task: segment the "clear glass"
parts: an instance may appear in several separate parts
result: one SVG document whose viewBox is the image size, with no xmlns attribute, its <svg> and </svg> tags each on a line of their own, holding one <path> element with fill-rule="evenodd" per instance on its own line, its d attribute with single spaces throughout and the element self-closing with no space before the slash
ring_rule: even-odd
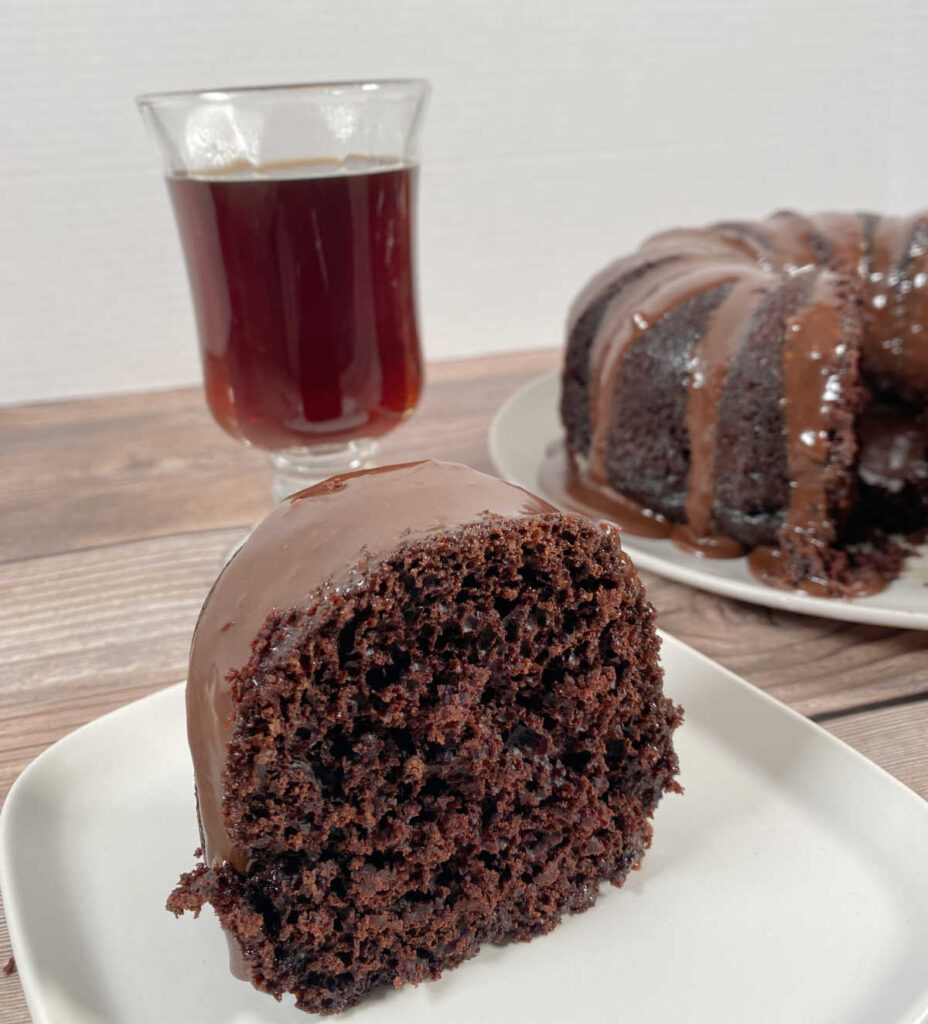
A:
<svg viewBox="0 0 928 1024">
<path fill-rule="evenodd" d="M 422 378 L 415 277 L 417 141 L 429 87 L 424 80 L 387 80 L 261 87 L 147 95 L 138 99 L 139 108 L 160 149 L 187 267 L 197 325 L 207 401 L 217 423 L 233 437 L 268 452 L 274 475 L 275 500 L 334 474 L 370 465 L 380 437 L 408 418 L 419 400 Z"/>
</svg>

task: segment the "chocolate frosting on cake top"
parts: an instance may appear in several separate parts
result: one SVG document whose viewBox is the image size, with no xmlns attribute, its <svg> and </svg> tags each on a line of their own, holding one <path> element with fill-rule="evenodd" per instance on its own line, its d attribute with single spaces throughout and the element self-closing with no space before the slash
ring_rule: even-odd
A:
<svg viewBox="0 0 928 1024">
<path fill-rule="evenodd" d="M 193 756 L 204 858 L 212 866 L 227 860 L 238 870 L 245 870 L 244 855 L 234 848 L 222 818 L 223 774 L 232 727 L 229 675 L 244 668 L 251 655 L 251 646 L 271 611 L 293 609 L 322 588 L 350 587 L 352 579 L 403 545 L 452 530 L 491 515 L 517 518 L 558 513 L 555 507 L 520 488 L 459 464 L 424 461 L 337 476 L 283 500 L 252 532 L 219 575 L 203 607 L 193 638 L 186 694 L 189 744 Z"/>
</svg>

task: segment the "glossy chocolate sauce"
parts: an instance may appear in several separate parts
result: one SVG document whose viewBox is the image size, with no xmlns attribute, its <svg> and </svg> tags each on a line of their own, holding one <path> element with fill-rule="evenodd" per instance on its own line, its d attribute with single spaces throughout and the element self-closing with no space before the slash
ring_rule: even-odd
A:
<svg viewBox="0 0 928 1024">
<path fill-rule="evenodd" d="M 598 487 L 589 482 L 583 473 L 577 471 L 563 442 L 555 442 L 548 449 L 539 472 L 539 489 L 561 507 L 570 509 L 595 520 L 608 520 L 633 535 L 652 538 L 665 538 L 670 536 L 673 526 L 668 520 L 611 489 Z"/>
<path fill-rule="evenodd" d="M 790 273 L 794 273 L 807 267 L 813 267 L 820 262 L 813 242 L 814 226 L 806 216 L 790 211 L 781 211 L 774 214 L 757 226 L 767 243 L 768 251 L 773 258 L 771 262 L 780 269 Z"/>
<path fill-rule="evenodd" d="M 759 546 L 750 551 L 748 558 L 749 569 L 756 578 L 769 585 L 783 589 L 800 590 L 814 597 L 833 597 L 833 581 L 811 577 L 804 578 L 798 585 L 789 580 L 789 565 L 781 550 L 767 546 Z M 842 580 L 842 595 L 849 598 L 857 598 L 871 596 L 884 590 L 887 582 L 876 570 L 865 567 L 862 571 L 851 577 Z"/>
<path fill-rule="evenodd" d="M 825 549 L 835 541 L 835 526 L 828 509 L 828 492 L 837 469 L 829 464 L 830 440 L 834 411 L 843 394 L 839 372 L 843 353 L 835 348 L 835 339 L 841 336 L 845 303 L 839 293 L 839 279 L 829 272 L 819 272 L 809 299 L 802 309 L 788 319 L 781 356 L 788 469 L 792 483 L 790 501 L 782 531 L 793 531 L 804 538 L 806 543 Z M 780 550 L 761 545 L 749 555 L 749 567 L 756 577 L 771 585 L 796 587 L 787 581 L 789 567 Z M 848 597 L 866 596 L 884 589 L 886 581 L 867 567 L 842 582 L 842 589 Z M 830 596 L 829 581 L 810 577 L 801 581 L 798 588 L 814 596 Z"/>
<path fill-rule="evenodd" d="M 784 527 L 812 534 L 824 544 L 834 541 L 834 527 L 828 509 L 830 435 L 836 404 L 845 397 L 840 374 L 842 353 L 835 353 L 835 339 L 842 337 L 845 302 L 838 293 L 838 279 L 830 273 L 822 272 L 817 275 L 810 297 L 803 308 L 787 319 L 785 336 L 781 351 L 781 367 L 788 470 L 791 481 L 791 494 Z"/>
<path fill-rule="evenodd" d="M 645 276 L 621 291 L 612 301 L 604 317 L 590 354 L 591 409 L 592 437 L 586 473 L 590 482 L 599 487 L 608 487 L 608 480 L 605 463 L 607 439 L 617 380 L 623 358 L 637 339 L 664 314 L 695 295 L 735 279 L 739 268 L 731 261 L 726 263 L 694 258 L 682 257 L 661 274 Z"/>
<path fill-rule="evenodd" d="M 671 523 L 666 518 L 609 488 L 600 488 L 591 484 L 578 469 L 563 442 L 555 442 L 548 449 L 539 471 L 539 489 L 562 508 L 572 510 L 595 520 L 605 520 L 631 535 L 654 539 L 671 539 L 682 549 L 698 557 L 730 559 L 743 555 L 746 549 L 737 541 L 717 534 L 695 535 L 686 523 Z"/>
<path fill-rule="evenodd" d="M 713 532 L 712 513 L 715 495 L 716 439 L 716 414 L 731 363 L 751 325 L 753 313 L 772 288 L 769 275 L 757 270 L 748 273 L 734 286 L 722 304 L 713 314 L 691 357 L 687 399 L 686 422 L 690 443 L 690 461 L 685 508 L 687 526 L 680 533 L 678 539 L 686 550 L 707 550 L 711 545 L 716 553 L 724 549 L 732 556 L 745 553 L 743 546 L 729 538 L 727 547 Z"/>
<path fill-rule="evenodd" d="M 832 251 L 834 267 L 854 277 L 863 278 L 866 273 L 866 251 L 864 226 L 861 217 L 844 213 L 825 213 L 816 215 L 810 218 L 816 230 L 827 239 Z"/>
</svg>

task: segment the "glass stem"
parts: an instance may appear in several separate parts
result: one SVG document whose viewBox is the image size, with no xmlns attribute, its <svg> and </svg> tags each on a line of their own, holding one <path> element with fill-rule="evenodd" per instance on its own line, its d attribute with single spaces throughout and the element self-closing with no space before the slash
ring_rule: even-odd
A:
<svg viewBox="0 0 928 1024">
<path fill-rule="evenodd" d="M 377 449 L 377 441 L 370 439 L 361 439 L 338 443 L 333 443 L 304 448 L 290 448 L 269 454 L 269 462 L 275 474 L 272 486 L 272 495 L 275 502 L 333 476 L 370 467 Z"/>
</svg>

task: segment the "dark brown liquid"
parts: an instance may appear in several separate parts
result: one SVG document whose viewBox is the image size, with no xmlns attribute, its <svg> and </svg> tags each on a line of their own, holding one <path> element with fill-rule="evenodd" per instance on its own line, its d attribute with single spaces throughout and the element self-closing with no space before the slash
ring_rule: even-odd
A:
<svg viewBox="0 0 928 1024">
<path fill-rule="evenodd" d="M 829 598 L 835 596 L 829 581 L 825 579 L 807 578 L 795 583 L 790 580 L 790 567 L 780 550 L 767 546 L 759 546 L 751 551 L 748 557 L 749 569 L 758 580 L 771 586 L 791 590 L 800 590 L 813 597 Z M 842 597 L 852 598 L 871 596 L 884 590 L 888 582 L 876 569 L 865 565 L 855 574 L 842 582 Z"/>
<path fill-rule="evenodd" d="M 796 583 L 787 581 L 788 567 L 779 550 L 765 546 L 749 551 L 734 539 L 714 534 L 696 535 L 686 523 L 673 523 L 616 492 L 607 492 L 581 481 L 562 441 L 548 448 L 539 473 L 539 491 L 562 509 L 570 509 L 594 519 L 606 518 L 617 525 L 623 532 L 642 537 L 672 540 L 681 550 L 699 557 L 713 559 L 732 559 L 748 554 L 748 569 L 759 581 L 771 586 L 801 591 L 816 597 L 833 597 L 826 580 L 803 579 Z M 849 583 L 845 584 L 844 597 L 870 596 L 884 589 L 887 581 L 874 572 L 864 569 Z"/>
<path fill-rule="evenodd" d="M 411 166 L 356 171 L 320 164 L 266 170 L 268 177 L 173 178 L 168 183 L 188 268 L 198 327 L 207 398 L 215 420 L 230 434 L 267 451 L 379 435 L 395 427 L 417 404 L 421 386 L 421 362 L 416 316 L 414 270 L 414 212 L 417 169 Z"/>
<path fill-rule="evenodd" d="M 595 520 L 606 519 L 618 525 L 620 529 L 634 535 L 652 538 L 664 538 L 670 536 L 672 525 L 664 517 L 645 509 L 616 492 L 609 492 L 582 481 L 573 466 L 563 441 L 549 446 L 539 472 L 538 486 L 540 492 L 561 508 L 570 509 Z"/>
<path fill-rule="evenodd" d="M 548 449 L 539 472 L 539 487 L 541 493 L 548 496 L 561 508 L 568 508 L 595 519 L 605 518 L 617 525 L 623 531 L 636 536 L 657 539 L 671 538 L 680 549 L 699 557 L 722 559 L 739 557 L 745 553 L 745 548 L 736 541 L 715 534 L 697 535 L 686 524 L 674 523 L 615 491 L 609 491 L 582 480 L 568 453 L 563 442 L 557 442 Z"/>
</svg>

